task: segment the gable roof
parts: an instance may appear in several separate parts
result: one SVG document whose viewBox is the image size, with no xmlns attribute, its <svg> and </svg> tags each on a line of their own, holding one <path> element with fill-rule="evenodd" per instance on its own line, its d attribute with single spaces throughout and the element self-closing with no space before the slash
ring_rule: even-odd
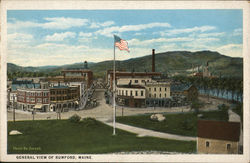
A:
<svg viewBox="0 0 250 163">
<path fill-rule="evenodd" d="M 187 84 L 176 84 L 175 83 L 171 84 L 171 88 L 170 86 L 171 91 L 183 91 L 184 89 L 189 87 L 191 85 Z"/>
<path fill-rule="evenodd" d="M 224 140 L 235 141 L 239 141 L 240 131 L 240 123 L 238 122 L 230 122 L 220 121 L 202 120 L 198 120 L 197 133 L 198 131 L 197 136 L 202 138 L 206 138 Z"/>
</svg>

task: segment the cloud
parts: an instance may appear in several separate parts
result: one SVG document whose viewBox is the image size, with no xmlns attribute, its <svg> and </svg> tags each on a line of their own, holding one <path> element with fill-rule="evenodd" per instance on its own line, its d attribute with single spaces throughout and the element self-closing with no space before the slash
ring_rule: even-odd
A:
<svg viewBox="0 0 250 163">
<path fill-rule="evenodd" d="M 8 22 L 7 26 L 8 30 L 12 30 L 10 29 L 16 30 L 22 28 L 29 28 L 38 27 L 42 27 L 42 24 L 36 22 L 28 21 L 20 21 L 16 20 L 13 22 Z"/>
<path fill-rule="evenodd" d="M 170 42 L 182 42 L 191 41 L 192 39 L 193 38 L 185 37 L 179 37 L 175 38 L 161 38 L 146 40 L 142 40 L 134 39 L 128 40 L 129 45 L 132 46 L 146 46 L 150 45 L 154 46 L 155 43 L 159 43 L 162 44 Z"/>
<path fill-rule="evenodd" d="M 43 18 L 49 22 L 43 24 L 43 28 L 50 29 L 67 29 L 73 27 L 80 27 L 86 25 L 87 25 L 88 19 L 72 18 L 59 17 L 55 17 L 51 18 Z"/>
<path fill-rule="evenodd" d="M 106 21 L 101 23 L 97 22 L 94 22 L 87 19 L 76 18 L 66 17 L 47 17 L 42 19 L 46 21 L 43 23 L 39 22 L 27 21 L 19 21 L 15 19 L 11 19 L 12 22 L 8 22 L 8 28 L 9 30 L 13 29 L 18 30 L 16 29 L 27 28 L 34 28 L 53 29 L 61 30 L 68 29 L 74 27 L 90 26 L 88 27 L 90 28 L 94 28 L 107 27 L 112 25 L 116 23 L 113 21 Z"/>
<path fill-rule="evenodd" d="M 76 34 L 77 33 L 71 32 L 65 32 L 63 33 L 55 33 L 52 35 L 48 35 L 45 37 L 45 41 L 62 41 L 66 39 L 67 38 L 75 38 Z"/>
<path fill-rule="evenodd" d="M 225 32 L 221 32 L 219 33 L 203 33 L 198 35 L 198 37 L 220 37 L 225 35 Z"/>
<path fill-rule="evenodd" d="M 28 44 L 19 48 L 15 47 L 14 49 L 10 48 L 8 48 L 8 54 L 7 58 L 8 62 L 9 62 L 24 66 L 33 66 L 54 65 L 58 65 L 69 64 L 78 62 L 86 60 L 94 62 L 99 62 L 104 60 L 109 59 L 111 60 L 113 56 L 111 55 L 113 51 L 112 48 L 107 49 L 103 48 L 89 48 L 88 46 L 84 45 L 70 45 L 62 43 L 43 43 L 35 46 L 28 45 Z"/>
<path fill-rule="evenodd" d="M 198 26 L 190 28 L 176 29 L 170 30 L 162 32 L 160 32 L 160 35 L 163 36 L 168 36 L 181 34 L 186 33 L 198 32 L 202 32 L 214 30 L 217 28 L 213 26 L 206 26 L 196 27 Z"/>
<path fill-rule="evenodd" d="M 242 51 L 242 46 L 243 48 L 242 44 L 226 44 L 228 45 L 224 45 L 222 46 L 217 48 L 216 50 L 222 54 L 233 57 L 241 57 L 243 56 Z"/>
<path fill-rule="evenodd" d="M 90 33 L 87 33 L 81 32 L 80 31 L 79 36 L 84 37 L 90 37 L 94 34 Z"/>
<path fill-rule="evenodd" d="M 160 23 L 156 22 L 154 23 L 144 24 L 132 25 L 116 26 L 114 26 L 102 29 L 95 32 L 97 34 L 104 35 L 102 36 L 112 37 L 115 32 L 115 34 L 119 33 L 131 31 L 138 31 L 147 29 L 151 28 L 160 27 L 171 27 L 171 25 L 167 23 Z"/>
<path fill-rule="evenodd" d="M 15 30 L 22 28 L 32 28 L 37 27 L 45 29 L 60 29 L 58 30 L 68 29 L 73 27 L 77 27 L 86 26 L 89 21 L 88 20 L 88 19 L 73 18 L 67 17 L 48 17 L 43 19 L 47 22 L 42 23 L 29 21 L 19 21 L 9 22 L 8 25 L 8 29 L 17 29 Z"/>
<path fill-rule="evenodd" d="M 33 38 L 33 35 L 24 33 L 11 33 L 13 34 L 9 34 L 7 35 L 8 39 L 8 43 L 26 43 L 30 42 Z"/>
<path fill-rule="evenodd" d="M 113 21 L 105 21 L 107 22 L 100 23 L 96 22 L 92 22 L 90 26 L 90 28 L 97 28 L 110 26 L 116 23 Z"/>
<path fill-rule="evenodd" d="M 243 32 L 242 28 L 237 28 L 236 30 L 235 28 L 232 35 L 235 36 L 241 36 Z"/>
</svg>

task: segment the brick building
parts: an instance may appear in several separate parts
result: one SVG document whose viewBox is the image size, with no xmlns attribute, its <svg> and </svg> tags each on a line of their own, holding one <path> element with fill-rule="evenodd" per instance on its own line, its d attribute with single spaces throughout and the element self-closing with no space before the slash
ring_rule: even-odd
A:
<svg viewBox="0 0 250 163">
<path fill-rule="evenodd" d="M 17 109 L 18 109 L 26 111 L 33 111 L 33 109 L 36 109 L 36 111 L 40 111 L 44 112 L 49 111 L 50 97 L 50 93 L 48 89 L 32 89 L 25 88 L 21 89 L 17 89 Z"/>
<path fill-rule="evenodd" d="M 61 72 L 62 76 L 49 77 L 43 80 L 50 83 L 59 83 L 57 82 L 64 83 L 76 82 L 78 83 L 80 82 L 86 84 L 87 88 L 90 88 L 93 82 L 93 72 L 85 66 L 86 69 L 74 69 L 62 70 Z"/>
<path fill-rule="evenodd" d="M 62 112 L 65 111 L 66 108 L 76 108 L 74 107 L 78 106 L 80 97 L 80 86 L 72 86 L 58 85 L 60 86 L 56 86 L 50 87 L 49 92 L 50 90 L 50 110 L 53 111 L 57 111 L 58 109 Z"/>
</svg>

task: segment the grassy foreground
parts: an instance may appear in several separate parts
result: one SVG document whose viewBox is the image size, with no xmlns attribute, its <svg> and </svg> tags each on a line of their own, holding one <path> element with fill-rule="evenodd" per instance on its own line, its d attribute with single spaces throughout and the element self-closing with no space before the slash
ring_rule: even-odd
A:
<svg viewBox="0 0 250 163">
<path fill-rule="evenodd" d="M 197 122 L 198 118 L 197 115 L 191 112 L 186 113 L 170 114 L 165 114 L 166 119 L 164 121 L 160 122 L 151 120 L 150 117 L 153 114 L 139 115 L 135 116 L 117 117 L 117 122 L 128 124 L 134 126 L 153 130 L 158 131 L 175 134 L 189 136 L 196 136 L 197 134 Z M 200 112 L 200 114 L 203 114 L 203 118 L 199 118 L 201 119 L 220 120 L 224 121 L 228 121 L 228 115 L 227 111 L 211 111 L 207 112 Z"/>
<path fill-rule="evenodd" d="M 117 135 L 112 137 L 112 128 L 98 121 L 95 121 L 91 123 L 79 122 L 81 123 L 73 123 L 66 120 L 41 120 L 39 121 L 19 121 L 14 124 L 13 122 L 8 122 L 8 133 L 12 130 L 17 130 L 23 133 L 22 135 L 8 135 L 8 154 L 55 154 L 59 153 L 64 154 L 89 154 L 106 153 L 126 151 L 145 151 L 149 150 L 164 151 L 174 152 L 193 153 L 196 151 L 196 142 L 192 142 L 169 140 L 150 137 L 138 137 L 134 134 L 117 129 Z"/>
</svg>

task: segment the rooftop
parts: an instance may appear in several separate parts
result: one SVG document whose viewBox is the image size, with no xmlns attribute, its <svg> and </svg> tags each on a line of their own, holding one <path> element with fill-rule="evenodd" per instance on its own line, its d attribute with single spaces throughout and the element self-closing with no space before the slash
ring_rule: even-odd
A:
<svg viewBox="0 0 250 163">
<path fill-rule="evenodd" d="M 63 73 L 64 72 L 93 72 L 89 69 L 68 69 L 60 71 Z"/>
<path fill-rule="evenodd" d="M 62 85 L 58 86 L 53 86 L 50 88 L 59 88 L 57 89 L 62 88 L 68 88 L 68 86 Z"/>
<path fill-rule="evenodd" d="M 116 72 L 115 75 L 118 76 L 129 76 L 133 77 L 144 76 L 150 76 L 148 77 L 157 76 L 161 76 L 161 73 L 159 72 Z M 111 71 L 107 73 L 112 74 L 113 74 L 113 71 Z"/>
<path fill-rule="evenodd" d="M 189 84 L 171 84 L 171 91 L 182 91 L 187 90 L 193 85 Z"/>
<path fill-rule="evenodd" d="M 145 88 L 145 87 L 138 85 L 119 85 L 116 87 L 121 88 L 137 88 L 141 89 Z"/>
<path fill-rule="evenodd" d="M 23 83 L 18 84 L 14 83 L 16 84 L 12 84 L 11 87 L 11 91 L 14 91 L 18 89 L 19 88 L 20 88 L 27 89 L 25 88 L 30 89 L 36 89 L 40 88 L 40 84 L 39 83 L 35 83 L 21 84 Z"/>
<path fill-rule="evenodd" d="M 240 123 L 238 122 L 230 122 L 220 121 L 198 120 L 197 133 L 198 131 L 198 137 L 205 138 L 215 139 L 224 140 L 235 141 L 239 141 L 240 131 Z"/>
</svg>

